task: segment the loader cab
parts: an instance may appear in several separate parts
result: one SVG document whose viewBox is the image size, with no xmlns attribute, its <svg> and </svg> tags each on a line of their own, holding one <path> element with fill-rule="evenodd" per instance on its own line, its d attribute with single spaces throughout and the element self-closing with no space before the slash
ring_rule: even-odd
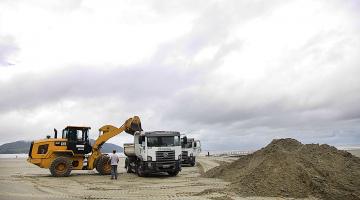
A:
<svg viewBox="0 0 360 200">
<path fill-rule="evenodd" d="M 67 139 L 67 148 L 68 150 L 72 150 L 75 154 L 87 154 L 91 152 L 92 148 L 89 139 L 89 130 L 92 128 L 88 127 L 68 126 L 62 131 L 62 137 L 63 139 Z"/>
</svg>

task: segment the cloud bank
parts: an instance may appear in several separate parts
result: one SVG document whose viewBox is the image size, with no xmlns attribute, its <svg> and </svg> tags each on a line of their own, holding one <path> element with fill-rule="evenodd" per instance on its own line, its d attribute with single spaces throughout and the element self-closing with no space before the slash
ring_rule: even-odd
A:
<svg viewBox="0 0 360 200">
<path fill-rule="evenodd" d="M 104 3 L 93 1 L 52 1 L 48 3 L 23 1 L 4 1 L 0 3 L 0 67 L 0 82 L 0 143 L 23 139 L 34 139 L 45 136 L 54 127 L 60 129 L 67 124 L 92 126 L 93 138 L 97 136 L 96 129 L 104 124 L 120 125 L 128 117 L 140 114 L 145 130 L 176 130 L 201 139 L 205 150 L 256 149 L 275 138 L 293 137 L 305 142 L 328 143 L 335 145 L 360 144 L 360 78 L 360 15 L 358 1 L 295 1 L 279 1 L 195 1 L 143 1 L 125 2 L 111 1 Z M 131 137 L 124 134 L 111 140 L 120 144 L 131 141 Z"/>
</svg>

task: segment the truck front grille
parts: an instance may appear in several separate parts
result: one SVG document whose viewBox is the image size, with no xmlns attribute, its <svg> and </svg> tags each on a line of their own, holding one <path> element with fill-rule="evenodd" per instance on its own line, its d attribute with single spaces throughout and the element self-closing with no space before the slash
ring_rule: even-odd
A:
<svg viewBox="0 0 360 200">
<path fill-rule="evenodd" d="M 157 151 L 156 154 L 156 161 L 161 161 L 159 162 L 168 161 L 174 161 L 175 159 L 175 151 Z"/>
</svg>

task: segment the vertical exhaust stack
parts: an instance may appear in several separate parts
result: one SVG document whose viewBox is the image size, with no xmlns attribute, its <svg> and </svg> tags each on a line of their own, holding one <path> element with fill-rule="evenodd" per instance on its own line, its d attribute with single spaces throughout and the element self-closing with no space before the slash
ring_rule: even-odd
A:
<svg viewBox="0 0 360 200">
<path fill-rule="evenodd" d="M 57 129 L 54 128 L 54 137 L 56 140 L 57 136 Z"/>
</svg>

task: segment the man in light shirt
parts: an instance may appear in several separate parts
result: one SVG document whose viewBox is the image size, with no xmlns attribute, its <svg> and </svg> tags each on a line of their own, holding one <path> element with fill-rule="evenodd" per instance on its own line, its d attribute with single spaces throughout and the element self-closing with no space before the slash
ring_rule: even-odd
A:
<svg viewBox="0 0 360 200">
<path fill-rule="evenodd" d="M 111 179 L 115 179 L 113 178 L 117 179 L 117 168 L 119 160 L 119 158 L 116 153 L 116 150 L 113 150 L 113 154 L 110 155 L 111 167 Z"/>
</svg>

